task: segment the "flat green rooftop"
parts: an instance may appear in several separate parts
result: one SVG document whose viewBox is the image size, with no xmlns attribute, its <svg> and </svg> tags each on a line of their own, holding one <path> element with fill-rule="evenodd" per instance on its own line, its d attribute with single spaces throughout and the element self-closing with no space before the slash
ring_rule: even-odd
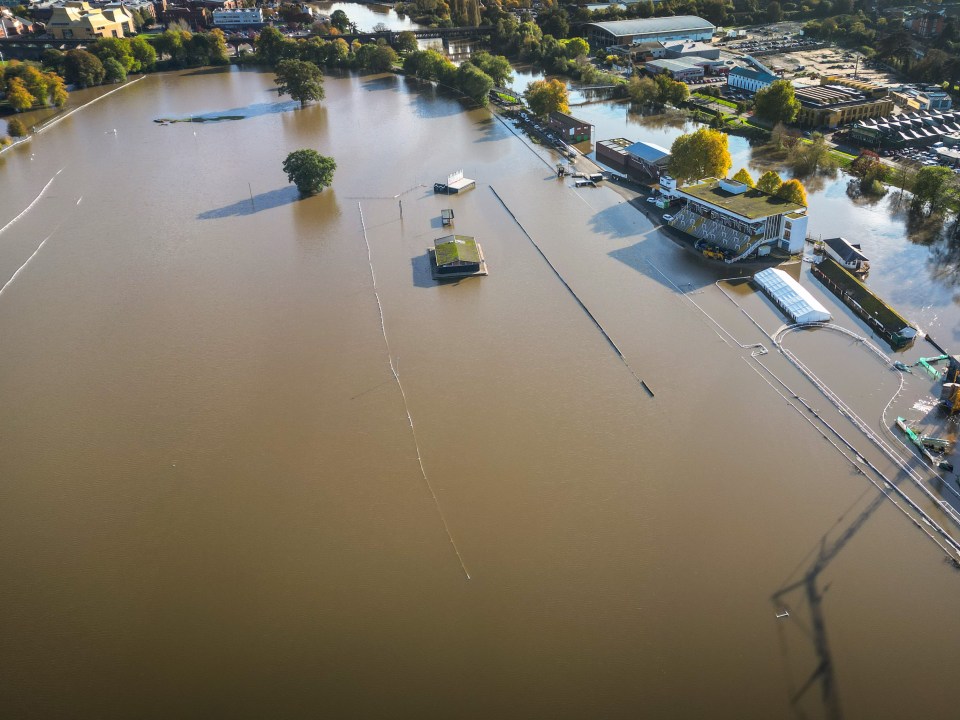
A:
<svg viewBox="0 0 960 720">
<path fill-rule="evenodd" d="M 699 183 L 678 188 L 678 192 L 683 193 L 708 204 L 713 205 L 740 216 L 753 220 L 775 215 L 792 213 L 805 210 L 805 206 L 779 199 L 755 189 L 749 189 L 741 194 L 731 193 L 720 187 L 719 180 L 712 178 Z"/>
<path fill-rule="evenodd" d="M 462 235 L 449 235 L 435 240 L 435 256 L 437 265 L 442 266 L 457 262 L 475 264 L 480 262 L 479 250 L 473 237 Z"/>
</svg>

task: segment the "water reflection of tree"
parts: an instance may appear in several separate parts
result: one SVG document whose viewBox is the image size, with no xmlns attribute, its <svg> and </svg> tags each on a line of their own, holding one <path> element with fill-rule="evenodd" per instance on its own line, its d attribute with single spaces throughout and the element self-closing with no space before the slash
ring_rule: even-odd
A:
<svg viewBox="0 0 960 720">
<path fill-rule="evenodd" d="M 648 129 L 658 130 L 665 129 L 678 129 L 687 130 L 689 126 L 699 125 L 692 121 L 687 114 L 681 111 L 672 109 L 659 109 L 655 110 L 636 108 L 629 108 L 628 115 L 630 120 Z"/>
</svg>

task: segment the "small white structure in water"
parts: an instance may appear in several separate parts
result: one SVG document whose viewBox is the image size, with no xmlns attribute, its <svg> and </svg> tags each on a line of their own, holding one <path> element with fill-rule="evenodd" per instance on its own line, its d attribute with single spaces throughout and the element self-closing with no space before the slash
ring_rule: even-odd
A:
<svg viewBox="0 0 960 720">
<path fill-rule="evenodd" d="M 782 310 L 796 323 L 804 324 L 809 323 L 826 322 L 832 319 L 831 314 L 802 286 L 785 272 L 776 268 L 768 268 L 755 274 L 753 279 L 757 284 L 771 299 Z"/>
</svg>

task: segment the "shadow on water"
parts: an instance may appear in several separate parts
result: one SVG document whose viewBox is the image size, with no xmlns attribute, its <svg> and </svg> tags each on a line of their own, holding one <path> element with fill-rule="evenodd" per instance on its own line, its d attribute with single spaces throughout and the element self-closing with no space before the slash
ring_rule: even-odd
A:
<svg viewBox="0 0 960 720">
<path fill-rule="evenodd" d="M 488 117 L 477 122 L 477 126 L 483 134 L 473 142 L 477 143 L 482 143 L 499 141 L 507 139 L 511 134 L 499 121 L 492 117 Z"/>
<path fill-rule="evenodd" d="M 413 284 L 415 287 L 424 288 L 429 288 L 436 287 L 439 283 L 433 279 L 431 271 L 431 262 L 425 250 L 422 254 L 414 256 L 410 259 Z"/>
<path fill-rule="evenodd" d="M 371 92 L 375 91 L 392 90 L 396 92 L 400 91 L 400 78 L 396 75 L 389 73 L 383 74 L 377 73 L 362 78 L 361 87 L 366 91 Z"/>
<path fill-rule="evenodd" d="M 229 205 L 199 213 L 197 218 L 202 220 L 251 215 L 263 211 L 298 202 L 301 198 L 296 188 L 292 186 L 287 186 L 256 195 L 251 200 L 249 196 Z"/>
<path fill-rule="evenodd" d="M 440 118 L 460 114 L 463 110 L 453 94 L 428 82 L 420 81 L 413 78 L 405 77 L 404 82 L 408 87 L 411 107 L 418 118 Z"/>
<path fill-rule="evenodd" d="M 824 593 L 829 589 L 829 583 L 820 589 L 820 576 L 829 565 L 872 516 L 888 499 L 884 493 L 877 491 L 867 506 L 834 537 L 830 537 L 845 519 L 846 513 L 821 538 L 808 557 L 812 559 L 799 579 L 788 582 L 771 596 L 771 600 L 778 612 L 787 607 L 790 622 L 796 625 L 801 634 L 812 644 L 816 660 L 813 668 L 799 686 L 790 690 L 790 705 L 797 718 L 805 718 L 804 705 L 809 704 L 808 694 L 819 687 L 819 698 L 814 702 L 822 707 L 822 715 L 830 720 L 840 720 L 843 716 L 830 647 L 828 641 L 826 620 L 823 608 Z M 789 644 L 781 629 L 782 654 L 789 670 Z M 787 599 L 792 595 L 800 595 L 796 605 L 788 606 Z M 906 476 L 902 471 L 893 481 L 898 485 Z M 800 618 L 801 609 L 806 606 L 807 622 Z M 870 489 L 866 489 L 861 498 L 868 496 Z"/>
<path fill-rule="evenodd" d="M 239 120 L 275 114 L 290 112 L 300 107 L 299 102 L 291 100 L 272 103 L 258 103 L 242 107 L 177 118 L 170 118 L 158 119 L 157 122 L 201 122 L 205 123 L 232 120 Z"/>
<path fill-rule="evenodd" d="M 198 69 L 182 73 L 181 77 L 205 76 L 229 73 L 233 71 L 230 65 L 224 65 L 226 66 L 210 67 Z"/>
</svg>

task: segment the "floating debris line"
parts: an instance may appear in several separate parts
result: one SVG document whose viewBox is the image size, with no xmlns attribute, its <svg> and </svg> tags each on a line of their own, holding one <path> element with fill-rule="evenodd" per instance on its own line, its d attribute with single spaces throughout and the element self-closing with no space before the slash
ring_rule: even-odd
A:
<svg viewBox="0 0 960 720">
<path fill-rule="evenodd" d="M 467 580 L 472 579 L 453 537 L 436 493 L 427 475 L 422 458 L 421 451 L 407 398 L 394 362 L 385 326 L 385 320 L 380 297 L 378 292 L 372 258 L 372 253 L 367 234 L 361 203 L 357 202 L 364 239 L 368 254 L 368 261 L 372 282 L 372 286 L 379 312 L 382 333 L 385 344 L 389 366 L 402 398 L 415 448 L 422 477 L 430 493 L 441 521 L 458 561 Z"/>
<path fill-rule="evenodd" d="M 594 324 L 615 352 L 621 361 L 635 379 L 652 398 L 654 394 L 647 384 L 637 375 L 626 359 L 623 353 L 609 334 L 555 267 L 523 225 L 491 184 L 490 189 L 537 251 L 584 312 Z"/>
</svg>

